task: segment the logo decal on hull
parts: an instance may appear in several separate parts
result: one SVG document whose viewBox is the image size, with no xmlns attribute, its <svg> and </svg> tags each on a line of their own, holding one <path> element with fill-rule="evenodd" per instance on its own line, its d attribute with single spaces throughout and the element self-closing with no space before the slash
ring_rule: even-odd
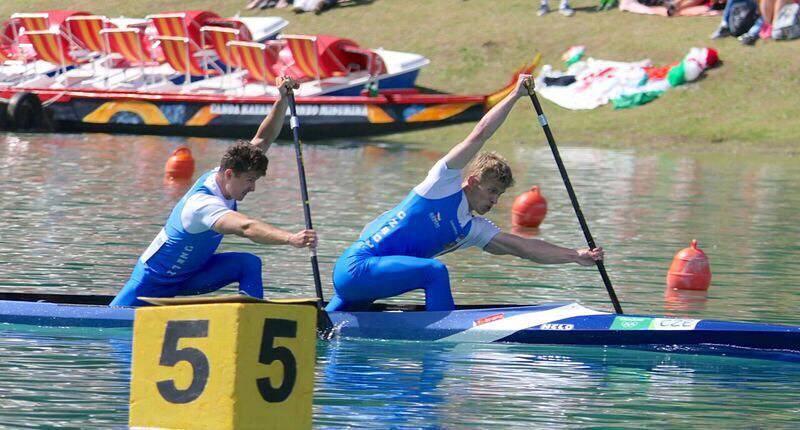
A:
<svg viewBox="0 0 800 430">
<path fill-rule="evenodd" d="M 694 319 L 658 318 L 617 316 L 611 325 L 610 329 L 615 330 L 693 330 L 700 320 Z"/>
<path fill-rule="evenodd" d="M 558 330 L 567 331 L 575 329 L 573 324 L 555 324 L 549 323 L 547 324 L 542 324 L 540 327 L 541 330 Z"/>
<path fill-rule="evenodd" d="M 477 320 L 473 321 L 473 325 L 472 326 L 474 327 L 494 321 L 499 320 L 504 318 L 504 314 L 502 313 L 498 313 L 500 314 L 496 314 L 481 318 Z"/>
</svg>

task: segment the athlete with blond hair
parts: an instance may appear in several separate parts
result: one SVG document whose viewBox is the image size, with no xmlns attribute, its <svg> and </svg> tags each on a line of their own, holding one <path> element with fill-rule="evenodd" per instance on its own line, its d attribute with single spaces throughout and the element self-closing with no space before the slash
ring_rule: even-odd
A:
<svg viewBox="0 0 800 430">
<path fill-rule="evenodd" d="M 603 258 L 603 249 L 573 249 L 561 247 L 538 239 L 529 239 L 503 232 L 482 215 L 490 211 L 504 191 L 514 183 L 511 169 L 506 160 L 494 152 L 478 154 L 486 142 L 502 124 L 518 99 L 527 95 L 533 84 L 530 75 L 520 75 L 515 89 L 487 113 L 465 139 L 454 147 L 430 169 L 426 178 L 412 190 L 400 204 L 381 215 L 366 226 L 357 241 L 348 248 L 336 263 L 333 276 L 335 294 L 326 308 L 327 311 L 364 311 L 377 299 L 396 296 L 417 289 L 425 289 L 427 311 L 451 311 L 454 307 L 447 267 L 434 257 L 460 249 L 475 246 L 495 255 L 510 254 L 542 264 L 576 263 L 588 267 Z"/>
</svg>

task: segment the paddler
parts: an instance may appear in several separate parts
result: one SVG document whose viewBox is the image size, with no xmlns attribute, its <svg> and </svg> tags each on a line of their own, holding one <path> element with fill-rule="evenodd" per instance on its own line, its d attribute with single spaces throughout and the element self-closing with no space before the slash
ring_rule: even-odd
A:
<svg viewBox="0 0 800 430">
<path fill-rule="evenodd" d="M 534 85 L 530 75 L 520 75 L 514 90 L 486 114 L 466 138 L 455 146 L 431 168 L 424 180 L 410 191 L 404 200 L 366 225 L 357 241 L 346 250 L 335 265 L 333 276 L 335 295 L 327 306 L 326 311 L 364 311 L 376 299 L 391 297 L 417 289 L 425 289 L 426 309 L 430 311 L 446 311 L 454 308 L 447 267 L 434 257 L 457 250 L 474 246 L 494 255 L 510 254 L 542 264 L 575 263 L 590 267 L 603 258 L 603 248 L 572 249 L 555 245 L 539 239 L 529 239 L 503 232 L 482 215 L 490 211 L 507 188 L 513 185 L 512 172 L 506 160 L 495 152 L 479 152 L 487 141 L 502 124 L 518 99 L 529 95 L 527 87 Z"/>
<path fill-rule="evenodd" d="M 165 225 L 138 260 L 128 281 L 112 302 L 112 306 L 138 306 L 146 304 L 138 297 L 168 297 L 203 294 L 215 291 L 231 283 L 239 282 L 239 293 L 263 299 L 262 268 L 261 258 L 253 254 L 233 252 L 214 253 L 225 234 L 234 234 L 264 245 L 287 245 L 300 248 L 317 246 L 316 232 L 307 228 L 296 232 L 286 231 L 238 212 L 237 202 L 243 200 L 248 193 L 254 191 L 256 181 L 265 175 L 268 165 L 267 150 L 282 128 L 288 103 L 287 92 L 298 86 L 290 77 L 280 77 L 275 81 L 280 95 L 250 142 L 240 141 L 227 149 L 218 167 L 203 174 L 174 207 Z"/>
</svg>

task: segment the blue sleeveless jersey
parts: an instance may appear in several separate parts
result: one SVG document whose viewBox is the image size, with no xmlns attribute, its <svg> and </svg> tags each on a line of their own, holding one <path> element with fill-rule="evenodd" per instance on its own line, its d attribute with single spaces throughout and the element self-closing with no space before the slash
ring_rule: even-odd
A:
<svg viewBox="0 0 800 430">
<path fill-rule="evenodd" d="M 421 196 L 412 190 L 402 202 L 391 210 L 386 212 L 367 225 L 359 238 L 351 248 L 351 251 L 361 250 L 375 256 L 402 255 L 424 258 L 431 258 L 457 249 L 467 236 L 472 225 L 472 217 L 468 217 L 463 226 L 458 220 L 459 206 L 467 204 L 463 191 L 438 199 L 429 199 Z"/>
<path fill-rule="evenodd" d="M 176 205 L 172 211 L 164 227 L 142 255 L 139 260 L 139 264 L 144 266 L 146 275 L 164 283 L 183 282 L 204 266 L 217 249 L 224 235 L 211 230 L 198 233 L 190 233 L 185 230 L 181 221 L 181 214 L 188 199 L 193 195 L 199 193 L 214 195 L 212 191 L 204 185 L 209 176 L 216 174 L 216 169 L 202 175 Z M 232 210 L 236 210 L 235 202 Z"/>
</svg>

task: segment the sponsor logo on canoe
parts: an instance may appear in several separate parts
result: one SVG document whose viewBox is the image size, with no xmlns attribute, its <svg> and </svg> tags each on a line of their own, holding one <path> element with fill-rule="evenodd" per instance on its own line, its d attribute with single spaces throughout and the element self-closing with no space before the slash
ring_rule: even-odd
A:
<svg viewBox="0 0 800 430">
<path fill-rule="evenodd" d="M 575 329 L 573 324 L 555 324 L 549 323 L 547 324 L 542 324 L 540 327 L 541 330 L 558 330 L 567 331 Z"/>
<path fill-rule="evenodd" d="M 615 330 L 645 330 L 649 329 L 650 323 L 652 322 L 652 318 L 634 317 L 617 316 L 614 320 L 610 328 L 610 329 Z"/>
<path fill-rule="evenodd" d="M 616 316 L 610 328 L 613 330 L 693 330 L 700 320 L 693 319 L 660 318 L 638 317 L 632 317 Z"/>
<path fill-rule="evenodd" d="M 338 104 L 324 105 L 312 104 L 304 105 L 300 104 L 296 106 L 298 116 L 336 116 L 359 117 L 367 117 L 367 112 L 366 105 L 356 104 Z M 243 115 L 266 116 L 271 110 L 273 105 L 257 104 L 242 104 L 214 103 L 210 105 L 210 113 L 220 115 Z"/>
<path fill-rule="evenodd" d="M 496 314 L 481 318 L 473 321 L 473 327 L 474 327 L 488 323 L 494 321 L 499 320 L 504 318 L 504 314 L 502 313 L 498 313 L 500 314 Z"/>
<path fill-rule="evenodd" d="M 686 319 L 664 318 L 654 318 L 651 324 L 651 329 L 656 330 L 693 330 L 697 324 L 701 320 L 693 319 Z"/>
</svg>

